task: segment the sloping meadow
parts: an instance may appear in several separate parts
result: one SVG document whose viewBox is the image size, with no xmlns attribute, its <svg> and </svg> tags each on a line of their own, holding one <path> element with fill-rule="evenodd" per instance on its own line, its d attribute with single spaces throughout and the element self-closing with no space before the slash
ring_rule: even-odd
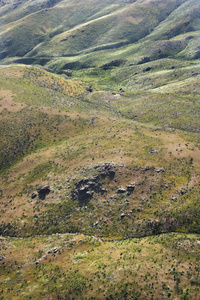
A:
<svg viewBox="0 0 200 300">
<path fill-rule="evenodd" d="M 198 99 L 197 95 L 164 94 L 140 92 L 106 92 L 95 90 L 88 92 L 88 83 L 70 80 L 50 73 L 38 68 L 16 66 L 1 68 L 2 97 L 1 126 L 1 164 L 2 168 L 1 193 L 1 235 L 28 236 L 36 234 L 46 234 L 70 232 L 81 232 L 100 236 L 125 237 L 136 237 L 174 231 L 189 232 L 199 232 L 199 207 L 198 200 L 199 178 L 199 154 Z M 190 103 L 196 108 L 194 114 Z M 39 191 L 43 189 L 44 194 L 41 196 Z M 8 96 L 4 93 L 9 90 Z"/>
</svg>

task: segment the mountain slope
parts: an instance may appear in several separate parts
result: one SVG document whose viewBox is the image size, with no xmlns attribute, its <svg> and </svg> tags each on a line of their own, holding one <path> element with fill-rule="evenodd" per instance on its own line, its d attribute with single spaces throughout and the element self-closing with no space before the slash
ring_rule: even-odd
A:
<svg viewBox="0 0 200 300">
<path fill-rule="evenodd" d="M 19 4 L 11 14 L 11 10 L 6 14 L 2 16 L 0 21 L 2 34 L 1 41 L 2 57 L 11 56 L 37 55 L 42 56 L 59 56 L 74 55 L 83 50 L 89 49 L 92 47 L 110 47 L 123 45 L 123 43 L 130 43 L 138 41 L 152 31 L 164 20 L 173 12 L 176 18 L 176 12 L 183 11 L 185 15 L 181 14 L 181 19 L 186 18 L 187 25 L 181 24 L 175 26 L 179 26 L 179 31 L 175 30 L 171 34 L 170 38 L 180 33 L 184 30 L 191 31 L 196 30 L 200 27 L 195 22 L 198 17 L 198 1 L 194 2 L 181 0 L 176 2 L 167 0 L 167 2 L 159 1 L 154 2 L 144 1 L 133 1 L 133 3 L 124 4 L 124 1 L 115 2 L 111 1 L 104 1 L 100 3 L 94 0 L 89 2 L 81 1 L 76 2 L 60 1 L 51 1 L 41 1 L 43 2 L 35 1 L 34 5 L 30 5 L 26 1 Z M 32 52 L 28 53 L 34 45 L 38 47 Z M 20 14 L 23 10 L 23 16 Z M 23 37 L 23 43 L 20 42 Z M 194 9 L 196 13 L 194 17 Z"/>
<path fill-rule="evenodd" d="M 0 103 L 1 153 L 0 206 L 0 226 L 1 242 L 0 247 L 1 299 L 102 299 L 120 297 L 120 299 L 151 299 L 181 297 L 188 299 L 198 299 L 200 209 L 199 204 L 200 163 L 199 158 L 199 95 L 192 92 L 176 94 L 138 91 L 132 92 L 87 91 L 89 83 L 67 79 L 36 67 L 13 65 L 0 67 L 1 98 Z"/>
<path fill-rule="evenodd" d="M 30 235 L 34 233 L 74 232 L 75 231 L 105 236 L 109 235 L 122 237 L 139 236 L 175 230 L 191 231 L 198 232 L 199 228 L 198 216 L 193 215 L 193 207 L 195 203 L 197 212 L 199 159 L 198 153 L 199 119 L 199 94 L 184 95 L 151 93 L 141 92 L 124 94 L 99 91 L 87 92 L 87 83 L 77 82 L 54 75 L 38 68 L 10 66 L 1 68 L 2 105 L 1 110 L 1 146 L 2 188 L 2 208 L 5 204 L 7 208 L 2 210 L 1 235 Z M 49 184 L 54 193 L 47 192 L 47 203 L 40 198 L 39 187 Z M 18 206 L 24 209 L 26 217 L 22 214 L 20 219 L 26 218 L 26 225 L 22 226 L 13 208 Z M 189 204 L 187 210 L 192 212 L 188 217 L 186 229 L 182 229 L 184 222 L 185 208 L 178 206 L 184 201 Z M 92 225 L 105 215 L 106 225 Z M 36 206 L 41 213 L 34 219 Z M 10 206 L 6 205 L 8 197 L 12 199 Z M 31 198 L 34 192 L 37 198 L 32 202 Z M 35 209 L 29 210 L 30 203 L 34 205 Z M 51 224 L 52 212 L 54 212 L 54 218 Z M 179 200 L 173 202 L 173 196 Z M 7 221 L 12 218 L 12 225 Z M 88 205 L 86 211 L 81 209 Z M 189 137 L 190 134 L 190 144 L 188 148 Z"/>
<path fill-rule="evenodd" d="M 200 173 L 200 114 L 199 97 L 200 91 L 199 32 L 199 0 L 160 1 L 140 0 L 130 1 L 98 0 L 35 0 L 31 1 L 17 0 L 2 0 L 0 4 L 0 222 L 0 299 L 40 299 L 44 300 L 77 299 L 155 299 L 197 300 L 199 296 L 200 205 L 199 201 Z"/>
<path fill-rule="evenodd" d="M 79 78 L 102 84 L 101 78 L 106 78 L 102 88 L 110 88 L 108 82 L 112 84 L 115 89 L 119 84 L 125 88 L 132 90 L 165 87 L 167 81 L 170 93 L 171 84 L 174 92 L 174 75 L 177 82 L 183 79 L 180 75 L 184 71 L 183 67 L 191 67 L 191 71 L 183 80 L 187 79 L 197 86 L 198 79 L 191 74 L 194 64 L 199 64 L 199 34 L 200 30 L 199 15 L 199 1 L 195 0 L 163 1 L 112 1 L 36 1 L 32 2 L 22 1 L 14 1 L 1 6 L 1 16 L 0 20 L 1 30 L 1 63 L 5 64 L 15 62 L 29 64 L 37 64 L 42 65 L 54 72 L 63 73 L 74 78 Z M 145 64 L 142 73 L 146 70 L 151 70 L 149 78 L 146 72 L 141 78 L 139 65 Z M 160 73 L 164 68 L 169 70 L 168 74 Z M 183 89 L 188 83 L 183 81 Z M 174 72 L 174 68 L 180 70 L 180 72 Z M 151 80 L 152 70 L 154 80 Z M 181 87 L 177 87 L 178 92 Z"/>
</svg>

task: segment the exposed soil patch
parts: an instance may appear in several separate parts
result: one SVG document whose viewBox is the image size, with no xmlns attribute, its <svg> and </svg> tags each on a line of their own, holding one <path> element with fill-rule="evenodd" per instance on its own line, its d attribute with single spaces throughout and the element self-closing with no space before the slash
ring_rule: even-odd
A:
<svg viewBox="0 0 200 300">
<path fill-rule="evenodd" d="M 13 112 L 17 112 L 21 110 L 27 106 L 26 104 L 15 102 L 13 100 L 13 96 L 14 96 L 11 91 L 7 90 L 0 90 L 0 112 L 1 112 L 5 109 L 6 109 Z"/>
</svg>

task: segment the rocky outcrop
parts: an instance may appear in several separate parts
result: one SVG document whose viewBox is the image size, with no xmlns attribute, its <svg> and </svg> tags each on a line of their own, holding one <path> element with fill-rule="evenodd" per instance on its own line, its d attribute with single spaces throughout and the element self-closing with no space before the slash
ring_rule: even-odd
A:
<svg viewBox="0 0 200 300">
<path fill-rule="evenodd" d="M 134 191 L 135 187 L 135 185 L 131 183 L 132 184 L 127 185 L 127 191 L 130 193 Z"/>
<path fill-rule="evenodd" d="M 46 197 L 51 191 L 51 189 L 49 185 L 44 185 L 46 186 L 43 186 L 37 189 L 38 193 L 39 199 L 44 200 Z"/>
<path fill-rule="evenodd" d="M 126 189 L 125 189 L 121 187 L 119 187 L 118 190 L 118 194 L 121 194 L 126 192 Z"/>
<path fill-rule="evenodd" d="M 31 195 L 31 199 L 35 199 L 37 197 L 37 193 L 35 192 L 34 191 Z"/>
<path fill-rule="evenodd" d="M 116 168 L 114 164 L 107 163 L 103 165 L 98 165 L 94 167 L 95 171 L 96 169 L 97 175 L 87 178 L 82 179 L 76 182 L 75 185 L 74 189 L 72 191 L 72 199 L 77 200 L 79 201 L 79 205 L 81 206 L 86 205 L 93 197 L 95 192 L 102 195 L 106 193 L 107 191 L 106 189 L 102 187 L 102 185 L 101 180 L 106 178 L 107 176 L 110 180 L 114 179 L 115 173 L 115 168 Z"/>
<path fill-rule="evenodd" d="M 122 219 L 126 217 L 126 213 L 122 213 L 120 217 L 122 218 L 120 219 Z"/>
<path fill-rule="evenodd" d="M 156 170 L 156 173 L 164 173 L 165 171 L 165 169 L 164 168 L 160 168 Z"/>
</svg>

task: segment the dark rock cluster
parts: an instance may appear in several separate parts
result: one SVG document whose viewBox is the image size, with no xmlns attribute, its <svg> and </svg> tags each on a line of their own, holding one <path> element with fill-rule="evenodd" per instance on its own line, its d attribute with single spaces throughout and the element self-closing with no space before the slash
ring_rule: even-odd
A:
<svg viewBox="0 0 200 300">
<path fill-rule="evenodd" d="M 51 191 L 51 187 L 48 185 L 44 185 L 46 186 L 42 186 L 37 189 L 38 194 L 35 192 L 34 191 L 31 195 L 31 199 L 34 199 L 38 196 L 40 200 L 44 200 L 46 197 Z"/>
<path fill-rule="evenodd" d="M 102 188 L 102 186 L 101 179 L 105 179 L 107 176 L 110 180 L 114 179 L 115 173 L 115 168 L 114 164 L 106 163 L 103 165 L 97 165 L 95 168 L 97 172 L 97 175 L 87 178 L 82 179 L 77 182 L 76 181 L 75 187 L 72 191 L 72 199 L 77 200 L 79 201 L 79 205 L 82 206 L 87 204 L 93 197 L 94 193 L 99 193 L 102 195 L 108 191 L 104 188 Z"/>
<path fill-rule="evenodd" d="M 42 201 L 43 200 L 47 197 L 45 196 L 48 195 L 51 191 L 51 189 L 49 185 L 46 185 L 41 187 L 37 190 L 38 192 L 39 197 Z"/>
</svg>

